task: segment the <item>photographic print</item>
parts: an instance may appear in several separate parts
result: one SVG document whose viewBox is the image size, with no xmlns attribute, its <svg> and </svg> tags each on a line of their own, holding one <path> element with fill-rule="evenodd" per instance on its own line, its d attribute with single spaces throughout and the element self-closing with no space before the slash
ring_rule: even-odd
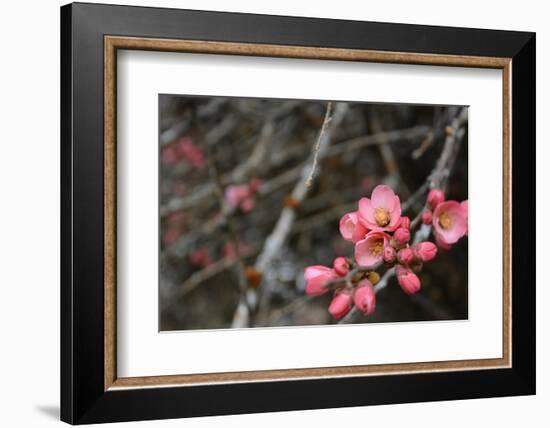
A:
<svg viewBox="0 0 550 428">
<path fill-rule="evenodd" d="M 468 108 L 463 106 L 396 104 L 338 101 L 270 99 L 160 94 L 159 99 L 159 326 L 161 331 L 263 327 L 284 327 L 341 324 L 457 320 L 468 319 Z"/>
</svg>

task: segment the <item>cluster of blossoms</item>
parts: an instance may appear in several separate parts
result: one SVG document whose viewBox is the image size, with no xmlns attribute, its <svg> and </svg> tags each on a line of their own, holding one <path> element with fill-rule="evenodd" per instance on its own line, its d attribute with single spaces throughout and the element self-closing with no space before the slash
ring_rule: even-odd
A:
<svg viewBox="0 0 550 428">
<path fill-rule="evenodd" d="M 378 185 L 373 191 L 370 199 L 365 197 L 359 200 L 357 211 L 345 214 L 341 219 L 339 227 L 342 238 L 355 244 L 354 260 L 338 256 L 334 261 L 332 268 L 318 265 L 306 267 L 304 275 L 306 283 L 306 293 L 310 295 L 322 295 L 334 289 L 334 295 L 328 310 L 335 319 L 342 319 L 354 306 L 366 316 L 374 312 L 376 303 L 374 285 L 381 279 L 375 270 L 382 265 L 389 269 L 395 267 L 395 272 L 399 285 L 406 294 L 411 295 L 420 291 L 421 284 L 418 274 L 422 269 L 423 264 L 434 259 L 437 255 L 438 247 L 430 241 L 411 243 L 411 222 L 409 218 L 401 215 L 401 206 L 400 199 L 388 185 Z M 427 209 L 422 214 L 422 221 L 426 224 L 432 224 L 436 242 L 442 249 L 447 249 L 467 233 L 467 202 L 445 201 L 443 192 L 438 189 L 432 189 L 427 198 Z"/>
<path fill-rule="evenodd" d="M 225 200 L 228 206 L 234 209 L 240 208 L 241 212 L 247 213 L 253 210 L 255 206 L 254 196 L 258 191 L 262 181 L 257 178 L 253 178 L 247 183 L 239 185 L 229 185 L 225 190 Z"/>
<path fill-rule="evenodd" d="M 194 144 L 193 140 L 190 136 L 185 136 L 172 143 L 169 144 L 162 149 L 161 158 L 164 164 L 174 164 L 182 160 L 184 160 L 196 168 L 201 168 L 207 163 L 203 151 L 198 146 Z"/>
</svg>

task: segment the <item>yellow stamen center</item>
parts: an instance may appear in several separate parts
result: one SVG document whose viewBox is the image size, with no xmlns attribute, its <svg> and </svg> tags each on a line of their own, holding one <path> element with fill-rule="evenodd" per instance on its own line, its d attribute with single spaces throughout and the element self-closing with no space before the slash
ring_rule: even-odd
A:
<svg viewBox="0 0 550 428">
<path fill-rule="evenodd" d="M 383 252 L 384 248 L 383 241 L 379 240 L 381 241 L 376 241 L 371 247 L 370 249 L 371 255 L 376 257 L 381 255 Z"/>
<path fill-rule="evenodd" d="M 386 209 L 382 208 L 376 208 L 375 211 L 374 217 L 376 222 L 378 226 L 383 227 L 389 224 L 390 220 L 390 215 L 388 211 Z"/>
<path fill-rule="evenodd" d="M 442 228 L 446 230 L 447 230 L 451 227 L 453 223 L 453 219 L 452 218 L 448 213 L 444 212 L 439 217 L 439 223 Z"/>
</svg>

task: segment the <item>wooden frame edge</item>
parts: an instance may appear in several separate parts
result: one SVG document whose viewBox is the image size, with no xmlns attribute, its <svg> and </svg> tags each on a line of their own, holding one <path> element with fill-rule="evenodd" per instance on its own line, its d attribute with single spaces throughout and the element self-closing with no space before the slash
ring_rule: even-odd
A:
<svg viewBox="0 0 550 428">
<path fill-rule="evenodd" d="M 512 182 L 511 159 L 511 103 L 512 62 L 511 58 L 434 54 L 278 45 L 112 36 L 106 35 L 104 41 L 104 241 L 104 390 L 204 385 L 232 383 L 371 376 L 384 374 L 391 375 L 415 373 L 510 368 L 512 360 L 511 261 L 511 188 Z M 503 354 L 502 358 L 432 362 L 295 369 L 160 376 L 117 378 L 116 373 L 116 53 L 117 49 L 144 50 L 194 53 L 332 60 L 486 68 L 502 69 L 503 75 Z"/>
</svg>

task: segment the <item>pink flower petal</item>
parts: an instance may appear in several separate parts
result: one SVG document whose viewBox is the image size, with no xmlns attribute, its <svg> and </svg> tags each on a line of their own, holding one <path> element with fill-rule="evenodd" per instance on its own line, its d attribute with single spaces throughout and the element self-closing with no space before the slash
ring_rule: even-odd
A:
<svg viewBox="0 0 550 428">
<path fill-rule="evenodd" d="M 377 185 L 373 191 L 371 197 L 372 205 L 376 208 L 383 208 L 390 212 L 394 211 L 395 206 L 396 202 L 399 203 L 399 199 L 396 196 L 394 192 L 389 186 L 385 185 Z"/>
</svg>

